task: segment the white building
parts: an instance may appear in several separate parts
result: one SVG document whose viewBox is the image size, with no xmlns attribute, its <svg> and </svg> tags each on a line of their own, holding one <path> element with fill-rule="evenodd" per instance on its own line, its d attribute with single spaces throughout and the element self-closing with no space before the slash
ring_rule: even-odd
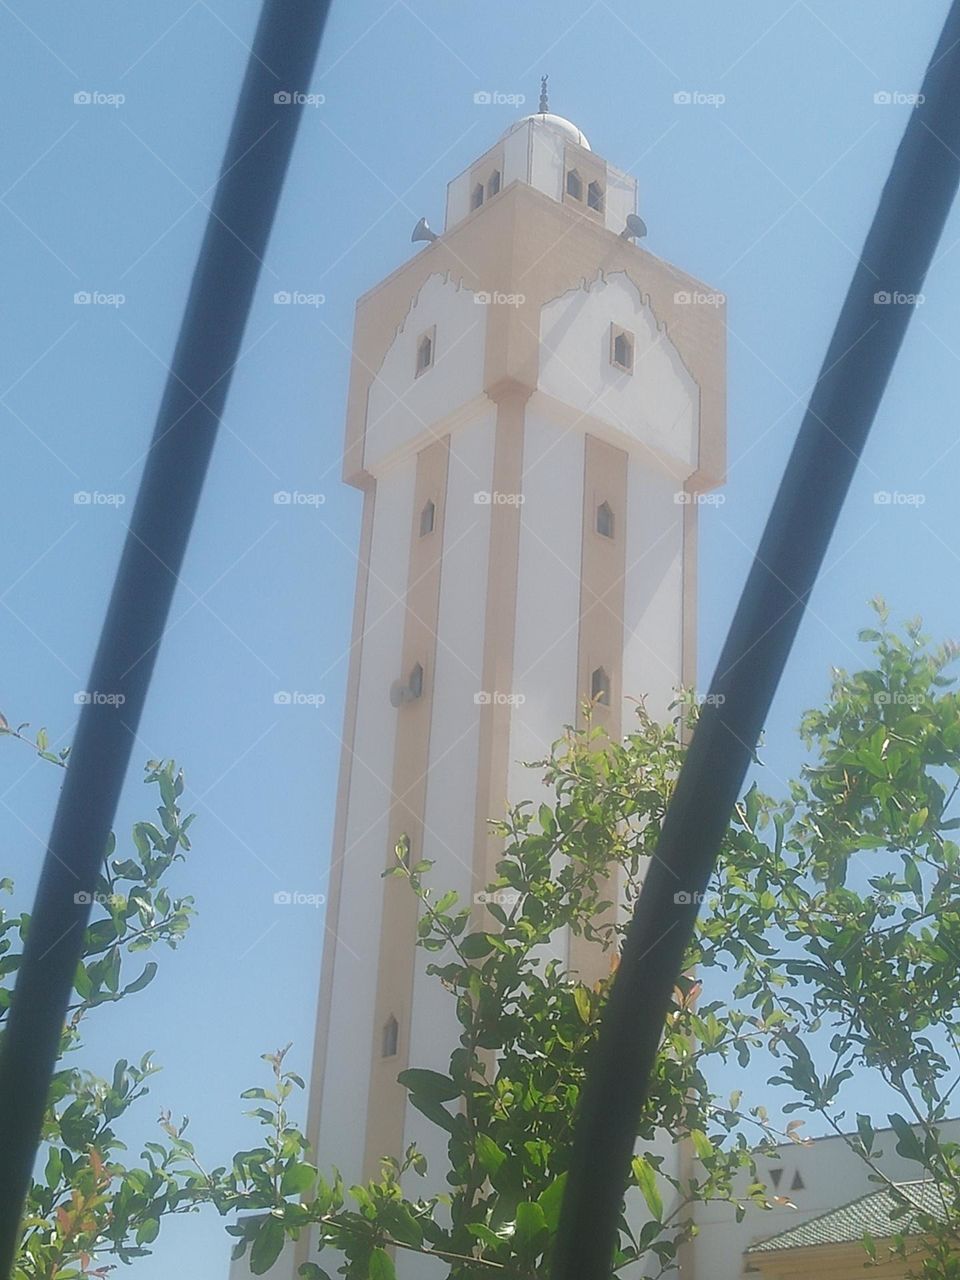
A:
<svg viewBox="0 0 960 1280">
<path fill-rule="evenodd" d="M 636 181 L 595 154 L 576 125 L 545 112 L 520 120 L 448 186 L 445 231 L 357 302 L 343 476 L 364 494 L 361 546 L 308 1129 L 321 1168 L 339 1167 L 348 1185 L 378 1171 L 378 1159 L 416 1141 L 436 1169 L 445 1149 L 395 1079 L 409 1065 L 445 1071 L 459 1030 L 415 946 L 417 905 L 404 881 L 381 878 L 403 836 L 414 859 L 433 860 L 432 883 L 469 903 L 492 877 L 497 851 L 486 824 L 512 801 L 534 798 L 535 776 L 521 764 L 542 757 L 587 699 L 597 698 L 596 718 L 613 736 L 628 728 L 636 696 L 663 717 L 676 686 L 695 684 L 697 503 L 694 497 L 723 482 L 725 455 L 725 337 L 722 299 L 621 234 L 636 205 Z M 736 1280 L 750 1272 L 749 1246 L 871 1190 L 866 1168 L 837 1138 L 784 1147 L 775 1188 L 797 1207 L 750 1211 L 742 1224 L 723 1206 L 704 1206 L 698 1239 L 682 1253 L 683 1274 L 701 1280 Z M 599 959 L 575 939 L 567 944 L 569 966 L 592 978 Z M 917 1170 L 895 1155 L 892 1138 L 883 1165 L 894 1179 L 909 1180 Z M 440 1275 L 432 1263 L 399 1259 L 402 1276 Z M 286 1275 L 310 1256 L 306 1238 L 283 1261 Z M 245 1258 L 231 1274 L 249 1275 Z"/>
<path fill-rule="evenodd" d="M 588 698 L 598 699 L 596 718 L 614 736 L 629 724 L 637 695 L 662 716 L 677 685 L 695 683 L 697 502 L 692 497 L 722 482 L 725 456 L 725 336 L 722 304 L 704 286 L 621 235 L 636 206 L 636 180 L 596 155 L 575 125 L 545 111 L 519 121 L 448 186 L 444 232 L 358 301 L 346 430 L 344 479 L 364 492 L 360 559 L 308 1129 L 322 1166 L 338 1165 L 349 1185 L 416 1139 L 434 1164 L 443 1152 L 425 1119 L 409 1107 L 395 1076 L 408 1065 L 446 1070 L 458 1028 L 415 946 L 417 905 L 405 882 L 381 877 L 401 836 L 410 840 L 411 856 L 435 861 L 432 881 L 469 903 L 492 877 L 497 850 L 486 825 L 513 801 L 531 797 L 536 778 L 521 763 L 541 758 Z M 569 963 L 585 974 L 600 963 L 578 940 L 569 943 Z"/>
</svg>

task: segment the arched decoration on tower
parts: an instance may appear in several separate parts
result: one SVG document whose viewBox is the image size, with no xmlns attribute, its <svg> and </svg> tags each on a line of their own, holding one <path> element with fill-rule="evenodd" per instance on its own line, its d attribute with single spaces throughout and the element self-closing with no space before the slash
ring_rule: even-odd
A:
<svg viewBox="0 0 960 1280">
<path fill-rule="evenodd" d="M 429 499 L 421 510 L 419 522 L 419 536 L 423 537 L 428 535 L 434 531 L 435 525 L 436 508 L 432 499 Z"/>
<path fill-rule="evenodd" d="M 434 362 L 435 334 L 435 329 L 431 329 L 418 339 L 416 351 L 416 375 L 418 376 L 431 368 Z"/>
<path fill-rule="evenodd" d="M 576 169 L 571 169 L 567 172 L 565 186 L 566 194 L 570 197 L 579 201 L 583 201 L 583 181 Z"/>
<path fill-rule="evenodd" d="M 611 699 L 611 685 L 610 676 L 602 666 L 593 671 L 591 677 L 591 701 L 595 704 L 609 707 Z"/>
<path fill-rule="evenodd" d="M 603 501 L 596 509 L 596 532 L 605 538 L 613 539 L 615 535 L 615 519 L 613 510 L 607 501 Z"/>
<path fill-rule="evenodd" d="M 397 1056 L 399 1047 L 399 1023 L 395 1016 L 391 1014 L 383 1026 L 381 1041 L 381 1057 L 386 1058 Z"/>
<path fill-rule="evenodd" d="M 592 181 L 588 184 L 587 193 L 587 204 L 589 208 L 602 214 L 604 206 L 604 196 L 602 184 L 598 181 Z"/>
<path fill-rule="evenodd" d="M 610 359 L 612 365 L 623 372 L 632 373 L 634 365 L 634 358 L 635 340 L 633 335 L 626 330 L 615 325 L 611 325 L 611 334 Z"/>
<path fill-rule="evenodd" d="M 501 173 L 499 169 L 494 169 L 487 182 L 486 191 L 486 195 L 488 199 L 498 194 L 501 188 Z"/>
<path fill-rule="evenodd" d="M 482 206 L 484 199 L 484 188 L 483 183 L 479 182 L 474 187 L 471 194 L 470 206 L 471 212 Z"/>
<path fill-rule="evenodd" d="M 417 699 L 422 697 L 424 672 L 421 664 L 418 661 L 411 670 L 407 684 L 408 691 L 411 699 Z"/>
</svg>

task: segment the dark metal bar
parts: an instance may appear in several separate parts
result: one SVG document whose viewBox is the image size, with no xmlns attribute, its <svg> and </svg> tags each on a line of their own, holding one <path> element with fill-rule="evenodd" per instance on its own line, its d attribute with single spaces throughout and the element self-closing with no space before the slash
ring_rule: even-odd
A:
<svg viewBox="0 0 960 1280">
<path fill-rule="evenodd" d="M 914 309 L 901 300 L 919 294 L 960 183 L 960 0 L 954 0 L 922 87 L 923 101 L 913 112 L 898 151 L 713 678 L 708 699 L 686 757 L 628 934 L 584 1088 L 552 1274 L 555 1280 L 608 1280 L 637 1128 L 670 1001 L 694 927 L 699 901 L 714 869 L 720 845 L 848 489 Z"/>
<path fill-rule="evenodd" d="M 15 1256 L 22 1205 L 27 1191 L 68 1001 L 90 912 L 88 896 L 94 889 L 198 503 L 302 111 L 297 95 L 307 92 L 331 0 L 264 0 L 142 481 L 90 677 L 89 693 L 112 696 L 112 701 L 91 700 L 83 708 L 44 863 L 0 1057 L 0 1276 L 8 1276 Z"/>
</svg>

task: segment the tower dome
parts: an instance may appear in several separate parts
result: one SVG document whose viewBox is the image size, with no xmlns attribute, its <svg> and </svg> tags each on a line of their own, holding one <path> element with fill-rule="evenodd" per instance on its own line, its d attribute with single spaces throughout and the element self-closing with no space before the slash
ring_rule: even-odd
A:
<svg viewBox="0 0 960 1280">
<path fill-rule="evenodd" d="M 589 143 L 580 129 L 570 121 L 549 111 L 547 88 L 548 77 L 544 75 L 541 79 L 541 86 L 538 112 L 523 117 L 504 132 L 501 138 L 505 138 L 530 121 L 538 121 L 585 149 L 591 150 Z"/>
<path fill-rule="evenodd" d="M 501 135 L 505 138 L 531 120 L 540 122 L 587 150 L 591 150 L 590 145 L 584 134 L 575 124 L 563 117 L 547 112 L 538 112 L 524 117 L 516 122 Z"/>
</svg>

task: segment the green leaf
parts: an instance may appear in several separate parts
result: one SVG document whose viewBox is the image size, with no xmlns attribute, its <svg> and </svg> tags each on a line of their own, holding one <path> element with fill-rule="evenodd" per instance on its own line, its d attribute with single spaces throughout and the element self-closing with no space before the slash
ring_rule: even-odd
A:
<svg viewBox="0 0 960 1280">
<path fill-rule="evenodd" d="M 477 1137 L 475 1148 L 478 1161 L 482 1169 L 491 1176 L 495 1174 L 506 1158 L 506 1154 L 493 1139 L 481 1132 Z"/>
<path fill-rule="evenodd" d="M 124 994 L 134 993 L 144 989 L 154 978 L 158 970 L 158 966 L 156 962 L 150 961 L 145 966 L 144 970 L 138 977 L 124 988 Z"/>
<path fill-rule="evenodd" d="M 302 1194 L 311 1188 L 317 1177 L 317 1168 L 304 1162 L 291 1165 L 284 1171 L 281 1181 L 281 1194 L 285 1196 Z"/>
<path fill-rule="evenodd" d="M 567 1176 L 565 1171 L 551 1183 L 540 1195 L 537 1202 L 543 1211 L 546 1224 L 551 1233 L 555 1232 L 558 1226 Z"/>
<path fill-rule="evenodd" d="M 399 1073 L 397 1077 L 399 1083 L 418 1096 L 440 1102 L 450 1101 L 461 1095 L 461 1087 L 449 1077 L 435 1071 L 424 1069 L 408 1069 Z"/>
<path fill-rule="evenodd" d="M 463 938 L 459 944 L 459 950 L 466 959 L 479 959 L 488 955 L 494 948 L 490 938 L 484 933 L 472 933 Z"/>
<path fill-rule="evenodd" d="M 573 990 L 574 1000 L 578 1013 L 582 1022 L 588 1026 L 591 1016 L 591 1002 L 590 993 L 584 985 L 578 984 Z"/>
<path fill-rule="evenodd" d="M 153 1242 L 158 1236 L 160 1229 L 160 1221 L 156 1218 L 149 1218 L 140 1223 L 136 1232 L 136 1239 L 138 1244 L 148 1244 Z"/>
<path fill-rule="evenodd" d="M 383 1248 L 376 1248 L 370 1258 L 368 1275 L 370 1280 L 396 1280 L 396 1273 L 393 1261 Z"/>
<path fill-rule="evenodd" d="M 253 1242 L 250 1257 L 250 1269 L 253 1274 L 261 1275 L 267 1272 L 277 1260 L 285 1242 L 285 1234 L 282 1220 L 271 1215 L 265 1218 Z"/>
<path fill-rule="evenodd" d="M 524 1251 L 538 1250 L 545 1241 L 547 1230 L 546 1218 L 542 1207 L 536 1202 L 524 1201 L 517 1205 L 514 1238 L 515 1247 Z"/>
<path fill-rule="evenodd" d="M 642 1157 L 638 1156 L 633 1159 L 632 1164 L 633 1175 L 651 1213 L 656 1220 L 661 1222 L 663 1213 L 662 1200 L 656 1180 L 656 1173 L 650 1164 Z"/>
<path fill-rule="evenodd" d="M 918 1138 L 904 1117 L 898 1114 L 890 1114 L 888 1118 L 891 1126 L 898 1135 L 897 1152 L 907 1159 L 921 1163 L 925 1162 L 924 1150 Z"/>
</svg>

